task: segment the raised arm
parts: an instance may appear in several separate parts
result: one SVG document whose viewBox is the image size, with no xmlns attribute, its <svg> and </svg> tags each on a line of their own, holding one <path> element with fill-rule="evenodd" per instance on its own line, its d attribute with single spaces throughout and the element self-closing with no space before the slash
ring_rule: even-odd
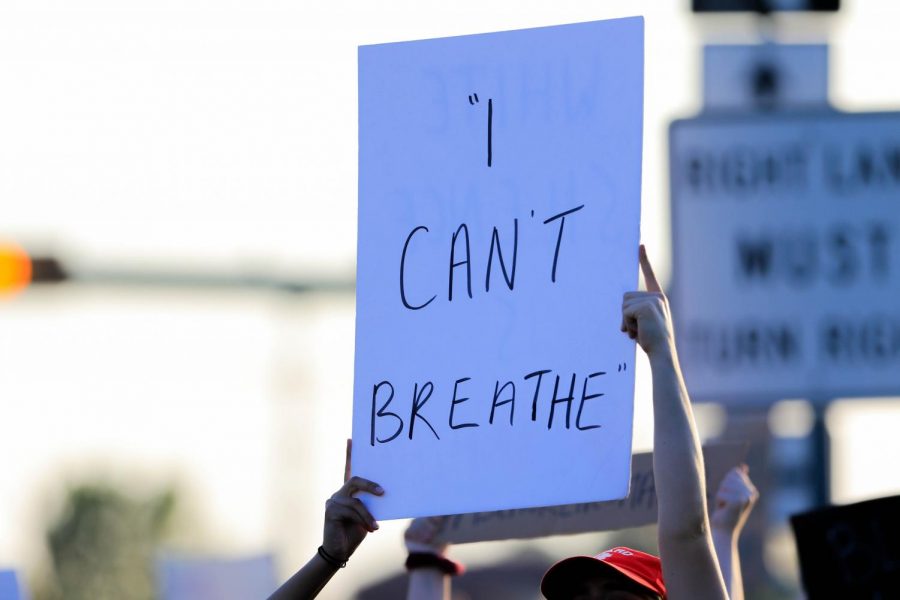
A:
<svg viewBox="0 0 900 600">
<path fill-rule="evenodd" d="M 624 297 L 622 330 L 637 341 L 648 356 L 652 373 L 654 416 L 654 473 L 658 504 L 658 537 L 661 562 L 669 600 L 726 599 L 727 594 L 714 551 L 707 514 L 703 458 L 689 399 L 679 366 L 668 302 L 654 274 L 643 246 L 640 246 L 640 263 L 648 292 L 627 292 Z"/>
<path fill-rule="evenodd" d="M 726 586 L 731 600 L 744 600 L 744 593 L 738 547 L 738 539 L 746 521 L 759 495 L 754 485 L 750 479 L 747 464 L 729 471 L 720 484 L 715 497 L 715 506 L 710 518 L 713 541 Z"/>
<path fill-rule="evenodd" d="M 315 554 L 305 565 L 270 596 L 268 600 L 308 600 L 316 597 L 339 569 L 345 566 L 350 557 L 368 533 L 378 529 L 378 524 L 360 500 L 353 495 L 359 492 L 365 492 L 380 496 L 385 492 L 378 484 L 359 477 L 349 477 L 350 454 L 351 448 L 348 439 L 347 460 L 345 468 L 345 483 L 326 503 L 323 542 Z"/>
<path fill-rule="evenodd" d="M 435 541 L 446 517 L 427 517 L 414 519 L 406 531 L 404 537 L 408 553 L 406 565 L 409 575 L 407 600 L 451 600 L 451 576 L 461 573 L 463 566 L 445 557 L 448 544 Z"/>
</svg>

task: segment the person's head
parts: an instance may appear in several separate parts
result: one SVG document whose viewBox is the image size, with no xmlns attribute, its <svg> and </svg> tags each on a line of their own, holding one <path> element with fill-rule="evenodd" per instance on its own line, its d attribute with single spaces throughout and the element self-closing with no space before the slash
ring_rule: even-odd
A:
<svg viewBox="0 0 900 600">
<path fill-rule="evenodd" d="M 576 556 L 565 559 L 552 566 L 543 577 L 540 590 L 548 600 L 665 600 L 666 592 L 662 577 L 661 563 L 657 557 L 625 547 L 616 547 L 594 556 Z"/>
</svg>

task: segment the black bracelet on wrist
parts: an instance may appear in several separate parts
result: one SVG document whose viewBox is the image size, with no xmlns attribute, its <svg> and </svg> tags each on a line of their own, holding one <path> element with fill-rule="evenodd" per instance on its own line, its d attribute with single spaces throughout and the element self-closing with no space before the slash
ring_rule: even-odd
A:
<svg viewBox="0 0 900 600">
<path fill-rule="evenodd" d="M 407 570 L 411 570 L 419 568 L 435 568 L 444 574 L 454 576 L 462 574 L 465 570 L 462 564 L 436 554 L 425 552 L 411 552 L 408 556 L 405 565 Z"/>
<path fill-rule="evenodd" d="M 320 545 L 317 551 L 319 556 L 324 560 L 330 565 L 336 568 L 344 568 L 347 564 L 347 560 L 341 560 L 332 556 L 325 550 L 323 545 Z"/>
</svg>

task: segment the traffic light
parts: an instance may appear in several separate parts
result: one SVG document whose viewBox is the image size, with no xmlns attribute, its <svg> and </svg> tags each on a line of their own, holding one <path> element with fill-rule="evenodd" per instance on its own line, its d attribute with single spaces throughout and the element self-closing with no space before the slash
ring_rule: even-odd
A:
<svg viewBox="0 0 900 600">
<path fill-rule="evenodd" d="M 36 283 L 57 283 L 65 280 L 69 277 L 57 259 L 50 257 L 31 257 L 20 245 L 10 242 L 0 242 L 0 296 L 9 296 L 21 291 L 31 284 Z"/>
<path fill-rule="evenodd" d="M 20 291 L 28 285 L 32 278 L 32 266 L 30 258 L 24 250 L 16 244 L 8 243 L 0 243 L 0 295 L 10 295 Z"/>
</svg>

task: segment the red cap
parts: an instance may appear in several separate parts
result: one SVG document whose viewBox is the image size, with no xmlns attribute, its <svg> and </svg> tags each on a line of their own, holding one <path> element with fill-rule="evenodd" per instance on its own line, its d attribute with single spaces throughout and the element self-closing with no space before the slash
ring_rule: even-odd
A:
<svg viewBox="0 0 900 600">
<path fill-rule="evenodd" d="M 577 556 L 564 559 L 556 563 L 545 573 L 541 585 L 541 591 L 548 600 L 555 600 L 568 597 L 573 583 L 579 583 L 588 577 L 594 577 L 609 573 L 608 569 L 612 568 L 632 581 L 665 598 L 666 594 L 660 559 L 652 555 L 626 547 L 614 547 L 595 556 Z"/>
</svg>

